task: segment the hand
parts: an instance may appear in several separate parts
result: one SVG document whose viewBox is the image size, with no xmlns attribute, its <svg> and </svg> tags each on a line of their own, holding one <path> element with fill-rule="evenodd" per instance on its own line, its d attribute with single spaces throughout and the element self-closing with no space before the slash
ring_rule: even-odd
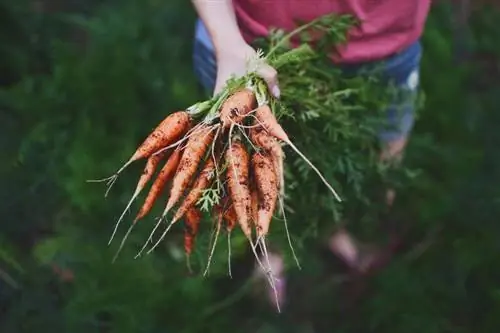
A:
<svg viewBox="0 0 500 333">
<path fill-rule="evenodd" d="M 217 55 L 217 75 L 214 93 L 215 94 L 219 93 L 224 87 L 227 81 L 233 76 L 240 77 L 246 74 L 247 68 L 248 60 L 256 58 L 257 54 L 255 50 L 251 46 L 244 42 L 236 45 L 234 44 L 224 50 L 218 50 Z M 278 99 L 280 95 L 280 91 L 277 76 L 277 71 L 272 67 L 266 64 L 261 64 L 256 71 L 257 75 L 261 77 L 267 84 L 270 92 Z"/>
</svg>

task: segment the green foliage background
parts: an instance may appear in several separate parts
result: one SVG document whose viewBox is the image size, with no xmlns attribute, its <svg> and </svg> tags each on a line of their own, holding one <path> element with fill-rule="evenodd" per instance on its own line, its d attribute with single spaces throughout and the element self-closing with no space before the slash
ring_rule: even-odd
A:
<svg viewBox="0 0 500 333">
<path fill-rule="evenodd" d="M 411 229 L 403 250 L 384 271 L 362 283 L 344 282 L 342 271 L 323 249 L 322 240 L 338 218 L 314 177 L 300 173 L 301 165 L 291 167 L 305 178 L 290 193 L 296 213 L 289 215 L 292 233 L 303 268 L 300 272 L 291 264 L 290 302 L 285 314 L 278 315 L 262 301 L 249 279 L 253 265 L 239 237 L 233 240 L 233 279 L 227 277 L 226 245 L 220 244 L 209 278 L 187 276 L 180 244 L 180 227 L 158 251 L 137 261 L 132 257 L 152 226 L 146 221 L 132 237 L 116 263 L 110 264 L 116 247 L 106 245 L 114 221 L 128 199 L 140 166 L 133 166 L 114 187 L 109 198 L 103 199 L 104 188 L 84 180 L 109 174 L 126 159 L 135 146 L 166 113 L 182 108 L 204 97 L 194 78 L 190 56 L 195 15 L 188 1 L 107 1 L 52 3 L 62 10 L 41 10 L 28 1 L 1 4 L 1 44 L 0 139 L 1 214 L 0 255 L 0 332 L 198 332 L 202 331 L 273 332 L 494 332 L 500 328 L 500 270 L 496 266 L 500 245 L 498 234 L 500 160 L 497 153 L 500 97 L 498 27 L 499 11 L 492 8 L 480 8 L 472 13 L 468 34 L 462 35 L 470 49 L 466 60 L 457 58 L 451 9 L 445 2 L 433 7 L 424 36 L 424 57 L 421 76 L 426 99 L 407 152 L 398 200 L 390 219 Z M 358 173 L 369 174 L 375 169 L 364 152 L 355 150 L 359 137 L 354 135 L 336 148 L 346 152 L 337 160 L 320 146 L 307 154 L 330 174 L 343 174 L 347 179 Z M 385 216 L 373 205 L 361 204 L 355 193 L 373 193 L 369 179 L 353 178 L 363 191 L 352 192 L 349 208 L 354 230 L 368 240 L 383 238 L 373 225 Z M 49 266 L 53 261 L 74 271 L 75 279 L 70 284 L 59 281 Z M 195 267 L 199 270 L 204 262 L 208 236 L 199 241 Z M 360 284 L 364 292 L 356 302 L 352 301 Z M 279 226 L 273 233 L 283 241 Z M 339 171 L 339 160 L 347 166 Z M 281 247 L 289 258 L 285 243 Z"/>
</svg>

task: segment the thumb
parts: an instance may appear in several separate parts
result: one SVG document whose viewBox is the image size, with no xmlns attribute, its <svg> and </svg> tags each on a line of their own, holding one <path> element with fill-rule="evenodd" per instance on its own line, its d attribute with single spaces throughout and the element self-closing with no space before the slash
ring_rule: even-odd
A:
<svg viewBox="0 0 500 333">
<path fill-rule="evenodd" d="M 266 83 L 270 91 L 274 96 L 274 97 L 279 98 L 280 96 L 280 92 L 278 80 L 278 74 L 276 70 L 272 67 L 266 64 L 262 64 L 256 71 L 257 75 L 263 79 Z"/>
</svg>

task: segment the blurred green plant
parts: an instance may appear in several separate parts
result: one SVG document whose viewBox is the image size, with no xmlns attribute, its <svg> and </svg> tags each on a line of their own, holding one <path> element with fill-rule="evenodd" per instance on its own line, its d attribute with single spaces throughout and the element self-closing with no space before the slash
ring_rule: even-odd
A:
<svg viewBox="0 0 500 333">
<path fill-rule="evenodd" d="M 369 122 L 360 110 L 340 110 L 335 119 L 347 130 L 335 132 L 330 125 L 316 122 L 318 105 L 310 104 L 302 115 L 311 126 L 295 128 L 292 121 L 286 123 L 290 131 L 301 137 L 300 146 L 319 167 L 330 171 L 328 178 L 338 182 L 347 201 L 345 206 L 334 205 L 318 180 L 287 150 L 290 167 L 291 230 L 304 267 L 303 271 L 291 270 L 288 311 L 279 316 L 251 298 L 252 282 L 247 279 L 253 266 L 243 253 L 244 248 L 236 238 L 232 280 L 227 279 L 227 249 L 220 245 L 209 278 L 187 277 L 175 232 L 158 253 L 134 261 L 135 248 L 152 228 L 146 220 L 114 265 L 110 262 L 116 248 L 105 246 L 116 215 L 128 200 L 134 173 L 132 167 L 115 186 L 108 200 L 103 199 L 104 188 L 87 184 L 84 180 L 112 173 L 140 140 L 166 114 L 203 98 L 191 70 L 191 43 L 195 16 L 187 1 L 126 1 L 91 2 L 73 5 L 85 15 L 33 12 L 28 2 L 2 4 L 2 89 L 0 93 L 0 156 L 2 231 L 0 254 L 0 269 L 15 281 L 17 289 L 0 279 L 1 332 L 187 332 L 235 330 L 246 332 L 325 332 L 494 332 L 499 326 L 498 270 L 496 263 L 498 225 L 500 162 L 495 148 L 500 141 L 497 129 L 500 82 L 493 72 L 497 67 L 500 47 L 496 46 L 498 11 L 489 8 L 472 12 L 470 44 L 478 57 L 468 63 L 456 63 L 453 55 L 450 5 L 435 5 L 426 29 L 421 77 L 426 99 L 404 162 L 407 173 L 380 180 L 376 165 L 371 132 L 353 130 L 357 121 Z M 407 248 L 383 273 L 366 282 L 366 296 L 352 308 L 347 303 L 355 293 L 332 266 L 331 257 L 322 257 L 318 240 L 344 213 L 351 218 L 353 229 L 371 240 L 381 236 L 374 226 L 381 212 L 369 203 L 376 201 L 382 184 L 388 181 L 407 186 L 399 191 L 395 214 L 398 223 L 412 222 Z M 46 264 L 54 261 L 73 270 L 76 278 L 70 283 L 58 282 Z M 198 270 L 204 266 L 208 239 L 202 237 L 194 257 Z M 380 95 L 357 94 L 365 108 L 375 111 Z M 274 223 L 273 241 L 285 250 L 281 224 Z M 359 87 L 359 81 L 331 82 L 342 88 Z M 330 156 L 316 146 L 325 144 L 327 135 L 333 150 Z M 84 41 L 70 42 L 69 37 L 85 34 Z"/>
</svg>

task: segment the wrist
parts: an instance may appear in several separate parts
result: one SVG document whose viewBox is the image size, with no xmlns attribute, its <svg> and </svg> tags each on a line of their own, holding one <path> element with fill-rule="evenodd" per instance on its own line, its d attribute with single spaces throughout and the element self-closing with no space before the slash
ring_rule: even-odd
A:
<svg viewBox="0 0 500 333">
<path fill-rule="evenodd" d="M 216 56 L 219 58 L 223 58 L 227 56 L 231 57 L 242 53 L 246 53 L 250 46 L 246 42 L 240 33 L 225 33 L 213 39 Z"/>
</svg>

